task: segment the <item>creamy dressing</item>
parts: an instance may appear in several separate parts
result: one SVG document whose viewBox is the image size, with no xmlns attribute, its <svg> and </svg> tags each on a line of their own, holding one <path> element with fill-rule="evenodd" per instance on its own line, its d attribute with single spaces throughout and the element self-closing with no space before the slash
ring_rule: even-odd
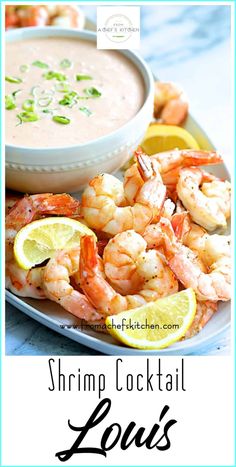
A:
<svg viewBox="0 0 236 467">
<path fill-rule="evenodd" d="M 21 78 L 22 83 L 11 83 L 6 81 L 6 95 L 11 96 L 16 91 L 21 90 L 12 97 L 16 107 L 6 111 L 6 143 L 19 146 L 34 147 L 61 147 L 85 143 L 110 133 L 119 128 L 127 122 L 139 111 L 144 101 L 144 85 L 142 76 L 134 65 L 120 53 L 116 51 L 97 50 L 95 44 L 90 41 L 56 37 L 54 38 L 35 38 L 28 40 L 8 43 L 6 47 L 6 76 Z M 23 122 L 16 116 L 25 111 L 22 107 L 27 99 L 34 100 L 33 114 L 37 116 L 38 121 Z M 58 91 L 64 89 L 64 85 L 77 96 L 69 97 L 70 105 L 62 105 L 58 103 L 69 93 Z M 49 80 L 44 77 L 50 71 L 58 72 L 66 77 L 66 81 L 59 81 L 55 78 Z M 54 116 L 63 116 L 70 120 L 68 124 L 57 123 Z M 72 65 L 68 68 L 63 68 L 59 65 L 66 58 Z M 48 68 L 41 68 L 31 64 L 37 61 L 43 62 Z M 89 76 L 93 79 L 76 80 L 77 74 Z M 87 90 L 92 88 L 99 92 L 91 92 L 96 96 L 87 98 Z M 22 66 L 27 65 L 25 72 Z"/>
</svg>

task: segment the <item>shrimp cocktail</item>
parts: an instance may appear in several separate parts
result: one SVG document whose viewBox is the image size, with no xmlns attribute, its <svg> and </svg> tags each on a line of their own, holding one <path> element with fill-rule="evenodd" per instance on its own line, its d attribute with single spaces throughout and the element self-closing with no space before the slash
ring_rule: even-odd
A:
<svg viewBox="0 0 236 467">
<path fill-rule="evenodd" d="M 222 164 L 222 158 L 217 152 L 191 149 L 162 152 L 149 156 L 139 147 L 125 172 L 123 181 L 112 175 L 105 173 L 96 175 L 84 190 L 80 201 L 67 194 L 55 194 L 47 193 L 21 197 L 10 192 L 7 197 L 6 232 L 6 274 L 7 288 L 16 295 L 54 301 L 70 313 L 91 325 L 96 325 L 127 345 L 143 349 L 158 349 L 166 347 L 179 340 L 190 338 L 200 332 L 217 310 L 219 303 L 230 300 L 231 278 L 230 251 L 230 237 L 225 233 L 230 214 L 230 182 L 218 178 L 199 166 Z M 124 326 L 117 326 L 125 321 L 140 323 L 139 328 L 124 330 Z M 156 326 L 157 322 L 173 324 L 167 330 Z M 144 322 L 150 326 L 144 329 Z"/>
</svg>

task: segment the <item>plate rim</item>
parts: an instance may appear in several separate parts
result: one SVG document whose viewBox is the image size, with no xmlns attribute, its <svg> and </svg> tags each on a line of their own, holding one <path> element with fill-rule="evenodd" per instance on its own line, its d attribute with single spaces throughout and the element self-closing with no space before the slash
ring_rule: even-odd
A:
<svg viewBox="0 0 236 467">
<path fill-rule="evenodd" d="M 114 338 L 114 344 L 104 341 L 98 337 L 94 337 L 85 333 L 81 330 L 77 329 L 62 329 L 50 316 L 46 316 L 41 312 L 32 306 L 25 302 L 22 298 L 15 295 L 11 292 L 5 289 L 5 293 L 6 301 L 17 308 L 17 309 L 49 328 L 60 334 L 85 346 L 98 351 L 106 355 L 123 355 L 132 356 L 137 355 L 142 356 L 146 355 L 151 356 L 182 356 L 196 353 L 198 356 L 205 353 L 198 350 L 202 348 L 206 349 L 218 341 L 220 335 L 226 333 L 231 327 L 231 318 L 224 326 L 217 330 L 207 337 L 202 337 L 196 344 L 194 340 L 198 335 L 183 341 L 179 341 L 166 348 L 157 350 L 150 350 L 138 349 L 126 346 L 121 343 L 117 344 Z M 196 126 L 199 131 L 203 136 L 212 150 L 216 150 L 214 145 L 206 133 L 191 114 L 189 114 L 187 122 Z M 230 181 L 230 170 L 227 163 L 223 160 L 223 167 Z M 232 309 L 230 305 L 230 313 Z M 51 322 L 51 326 L 47 324 Z M 79 340 L 75 338 L 79 336 Z"/>
<path fill-rule="evenodd" d="M 6 290 L 6 301 L 24 313 L 42 324 L 58 333 L 67 337 L 83 345 L 108 355 L 125 355 L 129 356 L 136 355 L 162 356 L 179 355 L 188 355 L 194 352 L 203 345 L 206 348 L 216 342 L 221 334 L 223 334 L 229 330 L 231 326 L 231 320 L 221 328 L 212 333 L 209 337 L 200 339 L 196 345 L 193 341 L 197 336 L 191 338 L 184 341 L 177 342 L 167 348 L 154 350 L 136 349 L 131 347 L 120 345 L 114 340 L 114 344 L 104 341 L 98 337 L 91 336 L 78 329 L 64 329 L 59 326 L 53 318 L 49 316 L 45 317 L 44 313 L 36 309 L 31 305 L 25 302 L 10 291 Z"/>
</svg>

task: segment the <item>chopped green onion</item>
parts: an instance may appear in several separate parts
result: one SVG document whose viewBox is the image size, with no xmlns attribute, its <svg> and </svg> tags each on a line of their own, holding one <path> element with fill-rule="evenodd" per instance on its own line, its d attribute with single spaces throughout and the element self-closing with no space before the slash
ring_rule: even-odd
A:
<svg viewBox="0 0 236 467">
<path fill-rule="evenodd" d="M 21 65 L 20 67 L 20 71 L 23 72 L 21 73 L 28 72 L 30 68 L 29 65 Z"/>
<path fill-rule="evenodd" d="M 40 107 L 46 107 L 50 105 L 53 99 L 51 97 L 47 96 L 39 98 L 37 102 Z"/>
<path fill-rule="evenodd" d="M 15 99 L 16 94 L 20 92 L 21 92 L 21 90 L 17 90 L 13 92 L 12 91 L 12 95 Z"/>
<path fill-rule="evenodd" d="M 60 63 L 60 67 L 64 69 L 69 68 L 71 68 L 72 64 L 72 62 L 68 59 L 63 59 Z"/>
<path fill-rule="evenodd" d="M 43 76 L 44 78 L 48 80 L 55 79 L 58 81 L 64 81 L 66 80 L 66 76 L 63 74 L 58 72 L 50 71 L 46 73 Z"/>
<path fill-rule="evenodd" d="M 53 109 L 43 109 L 42 112 L 48 114 L 50 113 L 51 115 L 53 113 Z"/>
<path fill-rule="evenodd" d="M 38 120 L 39 118 L 37 114 L 33 112 L 29 112 L 25 111 L 26 112 L 22 112 L 16 116 L 18 117 L 20 121 L 19 124 L 21 124 L 23 122 L 33 122 Z"/>
<path fill-rule="evenodd" d="M 79 107 L 79 110 L 85 114 L 85 115 L 89 116 L 93 113 L 86 107 Z"/>
<path fill-rule="evenodd" d="M 91 76 L 82 74 L 78 74 L 76 75 L 76 79 L 77 81 L 88 80 L 92 80 L 93 78 Z"/>
<path fill-rule="evenodd" d="M 34 99 L 26 99 L 23 103 L 22 108 L 27 112 L 34 112 L 35 108 L 35 103 Z"/>
<path fill-rule="evenodd" d="M 68 83 L 63 82 L 59 82 L 54 85 L 56 86 L 54 86 L 56 91 L 60 92 L 65 93 L 69 92 L 71 88 L 70 87 Z"/>
<path fill-rule="evenodd" d="M 31 88 L 30 94 L 34 97 L 37 97 L 36 90 L 37 89 L 39 88 L 40 90 L 40 86 L 38 85 L 34 86 Z"/>
<path fill-rule="evenodd" d="M 20 78 L 15 77 L 11 76 L 7 76 L 6 75 L 5 80 L 11 83 L 13 83 L 17 84 L 22 83 L 22 79 Z"/>
<path fill-rule="evenodd" d="M 6 95 L 5 98 L 5 109 L 7 110 L 11 110 L 15 108 L 16 108 L 15 100 L 13 95 L 12 94 L 10 95 Z"/>
<path fill-rule="evenodd" d="M 21 90 L 17 90 L 13 92 L 9 95 L 6 95 L 5 98 L 5 109 L 10 110 L 16 108 L 16 102 L 15 100 L 17 93 L 21 92 Z"/>
<path fill-rule="evenodd" d="M 56 116 L 53 116 L 52 120 L 58 123 L 63 124 L 68 124 L 70 123 L 70 119 L 64 116 L 54 115 Z"/>
<path fill-rule="evenodd" d="M 91 88 L 87 88 L 82 91 L 86 94 L 87 97 L 91 97 L 96 98 L 101 96 L 101 92 L 96 89 L 97 88 L 92 87 Z"/>
<path fill-rule="evenodd" d="M 45 63 L 41 61 L 37 60 L 33 62 L 32 65 L 40 68 L 45 69 L 49 68 L 49 66 Z"/>
<path fill-rule="evenodd" d="M 76 103 L 76 99 L 74 98 L 78 95 L 77 94 L 75 91 L 71 91 L 70 93 L 64 95 L 63 100 L 62 98 L 59 102 L 60 105 L 70 105 L 74 103 Z"/>
</svg>

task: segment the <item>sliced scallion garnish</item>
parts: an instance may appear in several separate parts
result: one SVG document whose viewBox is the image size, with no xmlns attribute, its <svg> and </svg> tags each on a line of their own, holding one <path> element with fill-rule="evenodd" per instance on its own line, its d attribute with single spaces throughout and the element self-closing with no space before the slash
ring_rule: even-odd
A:
<svg viewBox="0 0 236 467">
<path fill-rule="evenodd" d="M 53 109 L 46 109 L 48 108 L 42 110 L 42 112 L 46 114 L 53 114 Z"/>
<path fill-rule="evenodd" d="M 22 112 L 17 115 L 20 121 L 19 124 L 21 124 L 23 122 L 33 122 L 38 120 L 39 119 L 38 115 L 34 112 L 30 112 L 24 111 L 26 112 Z"/>
<path fill-rule="evenodd" d="M 33 62 L 32 65 L 38 67 L 42 69 L 47 69 L 50 67 L 45 63 L 41 61 L 37 60 Z"/>
<path fill-rule="evenodd" d="M 21 65 L 20 67 L 20 71 L 23 73 L 28 72 L 30 68 L 29 65 Z"/>
<path fill-rule="evenodd" d="M 11 110 L 17 107 L 16 106 L 15 100 L 13 95 L 12 94 L 10 95 L 6 95 L 5 98 L 5 109 L 7 110 Z"/>
<path fill-rule="evenodd" d="M 90 87 L 92 88 L 87 88 L 82 91 L 86 94 L 87 98 L 88 97 L 96 98 L 101 96 L 101 92 L 96 89 L 95 87 Z"/>
<path fill-rule="evenodd" d="M 55 87 L 54 85 L 56 91 L 63 93 L 65 93 L 69 92 L 71 88 L 70 88 L 69 84 L 62 81 L 63 82 L 59 82 L 55 84 Z"/>
<path fill-rule="evenodd" d="M 68 124 L 70 123 L 70 119 L 64 116 L 54 115 L 56 116 L 53 116 L 52 120 L 58 123 L 63 124 Z"/>
<path fill-rule="evenodd" d="M 76 75 L 76 79 L 77 81 L 88 80 L 92 80 L 93 78 L 91 76 L 83 74 L 78 74 Z"/>
<path fill-rule="evenodd" d="M 9 95 L 6 95 L 5 98 L 5 109 L 7 110 L 11 110 L 15 108 L 16 108 L 16 100 L 15 100 L 17 93 L 21 92 L 21 90 L 17 90 L 13 92 Z"/>
<path fill-rule="evenodd" d="M 34 97 L 36 98 L 37 96 L 37 91 L 36 93 L 37 89 L 40 89 L 40 86 L 38 85 L 34 86 L 33 86 L 30 91 L 30 94 Z"/>
<path fill-rule="evenodd" d="M 60 105 L 71 105 L 75 103 L 76 103 L 76 99 L 75 99 L 77 95 L 78 94 L 74 91 L 71 91 L 71 92 L 64 95 L 63 100 L 62 98 L 59 102 Z"/>
<path fill-rule="evenodd" d="M 17 77 L 10 76 L 6 76 L 5 79 L 7 81 L 11 83 L 17 84 L 22 83 L 22 79 Z"/>
<path fill-rule="evenodd" d="M 67 79 L 65 75 L 61 73 L 52 71 L 49 71 L 43 75 L 44 78 L 48 80 L 56 79 L 58 81 L 66 81 L 66 79 Z"/>
<path fill-rule="evenodd" d="M 13 92 L 12 91 L 12 95 L 15 99 L 15 97 L 17 94 L 17 93 L 21 92 L 21 90 L 17 90 Z"/>
<path fill-rule="evenodd" d="M 27 99 L 23 102 L 22 106 L 23 110 L 24 110 L 29 113 L 30 112 L 32 112 L 33 113 L 35 109 L 35 103 L 34 99 Z"/>
<path fill-rule="evenodd" d="M 92 113 L 87 107 L 79 107 L 79 110 L 87 116 L 89 117 Z"/>
<path fill-rule="evenodd" d="M 69 68 L 71 68 L 72 64 L 72 62 L 68 59 L 63 59 L 60 63 L 60 67 L 64 69 Z"/>
<path fill-rule="evenodd" d="M 43 97 L 39 98 L 37 102 L 40 107 L 45 107 L 49 106 L 52 102 L 53 98 L 52 100 L 52 97 L 48 96 Z"/>
</svg>

